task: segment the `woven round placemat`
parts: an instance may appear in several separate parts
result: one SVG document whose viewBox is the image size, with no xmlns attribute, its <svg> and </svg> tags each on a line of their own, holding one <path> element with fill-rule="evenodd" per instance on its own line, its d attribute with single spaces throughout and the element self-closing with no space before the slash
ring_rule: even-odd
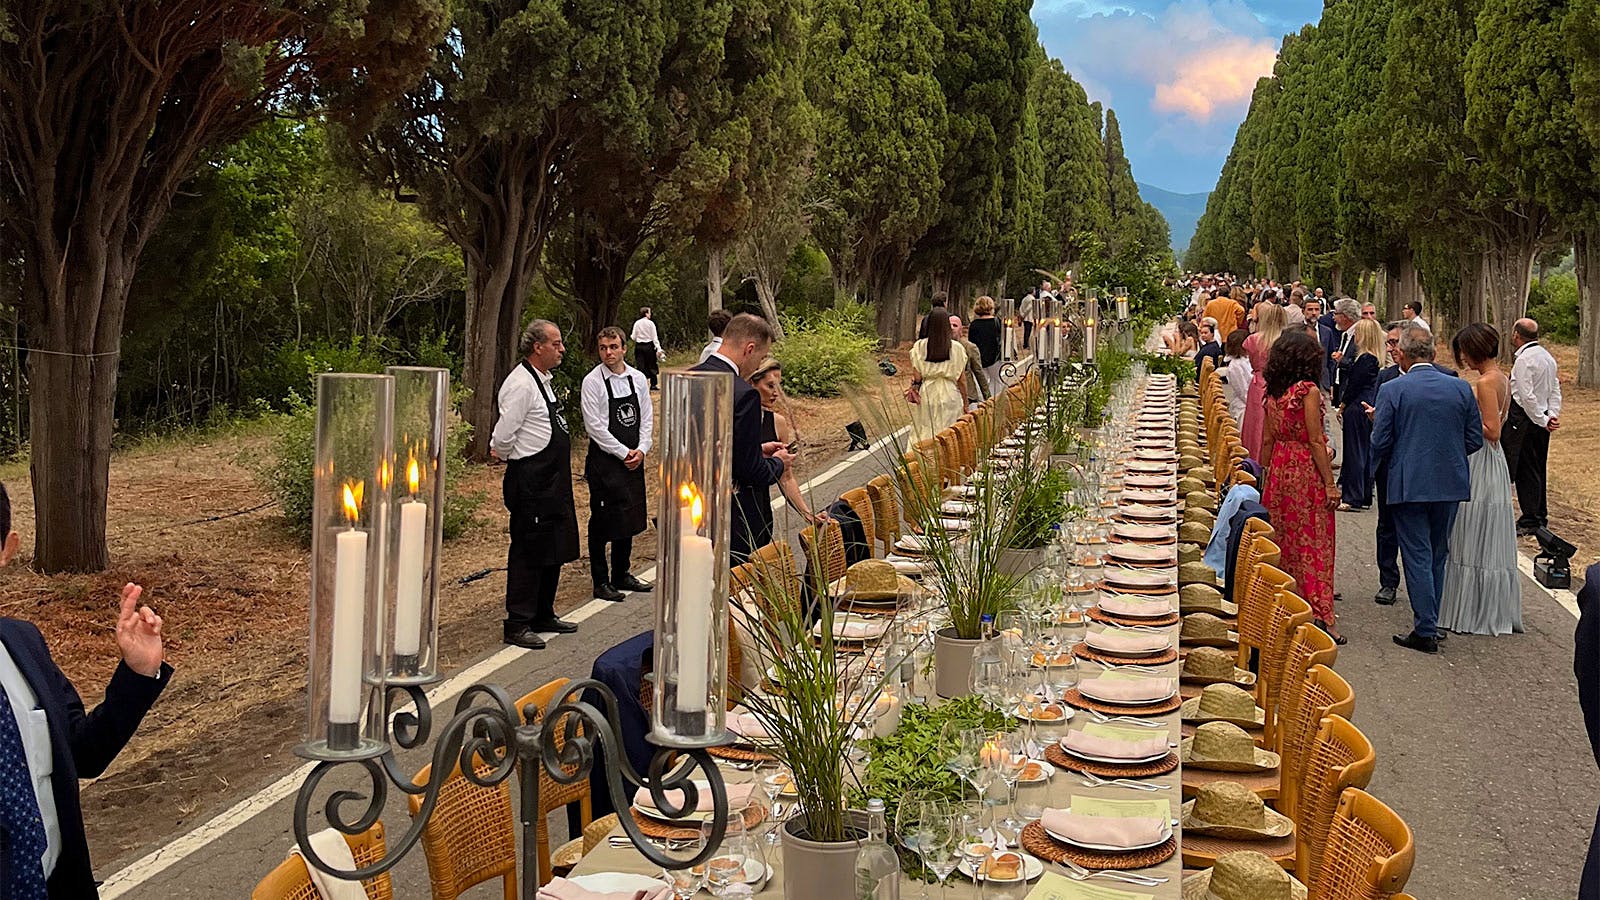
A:
<svg viewBox="0 0 1600 900">
<path fill-rule="evenodd" d="M 1161 617 L 1135 617 L 1118 615 L 1102 611 L 1097 605 L 1088 609 L 1085 613 L 1094 621 L 1125 626 L 1141 626 L 1162 627 L 1176 624 L 1181 620 L 1179 615 L 1176 611 Z"/>
<path fill-rule="evenodd" d="M 708 754 L 716 758 L 739 762 L 775 762 L 779 759 L 772 754 L 758 749 L 734 745 L 722 745 L 707 748 Z"/>
<path fill-rule="evenodd" d="M 1173 536 L 1154 540 L 1122 537 L 1113 534 L 1108 540 L 1112 543 L 1120 543 L 1147 546 L 1174 545 L 1178 543 L 1177 536 Z"/>
<path fill-rule="evenodd" d="M 1129 765 L 1099 763 L 1080 759 L 1067 754 L 1057 743 L 1050 743 L 1045 749 L 1046 760 L 1057 767 L 1079 772 L 1083 772 L 1105 778 L 1140 778 L 1166 774 L 1179 767 L 1179 758 L 1175 751 L 1155 762 Z"/>
<path fill-rule="evenodd" d="M 1170 648 L 1164 653 L 1147 656 L 1128 656 L 1104 654 L 1092 649 L 1085 643 L 1075 644 L 1072 651 L 1077 658 L 1120 666 L 1153 666 L 1175 662 L 1178 657 L 1176 649 Z"/>
<path fill-rule="evenodd" d="M 1203 769 L 1191 765 L 1184 768 L 1182 774 L 1183 796 L 1187 799 L 1196 795 L 1202 786 L 1217 782 L 1233 782 L 1241 785 L 1265 800 L 1275 800 L 1280 794 L 1280 769 L 1263 772 L 1231 772 Z"/>
<path fill-rule="evenodd" d="M 1077 688 L 1072 688 L 1063 694 L 1063 700 L 1074 707 L 1100 712 L 1109 715 L 1122 715 L 1140 717 L 1161 715 L 1181 709 L 1182 700 L 1181 695 L 1176 695 L 1166 702 L 1140 706 L 1127 706 L 1104 703 L 1084 697 Z"/>
<path fill-rule="evenodd" d="M 1134 569 L 1159 569 L 1164 568 L 1169 569 L 1176 565 L 1176 560 L 1153 562 L 1144 562 L 1107 557 L 1118 566 Z"/>
<path fill-rule="evenodd" d="M 1136 851 L 1096 851 L 1064 845 L 1051 838 L 1040 823 L 1034 821 L 1023 828 L 1020 837 L 1023 848 L 1036 857 L 1058 863 L 1067 860 L 1087 868 L 1100 869 L 1133 870 L 1157 865 L 1172 857 L 1178 848 L 1174 837 L 1155 847 Z"/>
<path fill-rule="evenodd" d="M 630 812 L 641 831 L 646 837 L 662 840 L 680 840 L 697 838 L 701 832 L 699 827 L 689 828 L 669 825 L 646 816 L 630 807 Z M 745 825 L 748 829 L 760 823 L 764 818 L 766 812 L 757 804 L 751 804 L 743 810 Z"/>
</svg>

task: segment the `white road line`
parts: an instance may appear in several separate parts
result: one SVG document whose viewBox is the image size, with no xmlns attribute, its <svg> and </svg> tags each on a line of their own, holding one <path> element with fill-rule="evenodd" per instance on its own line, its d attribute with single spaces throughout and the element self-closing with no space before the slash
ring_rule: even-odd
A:
<svg viewBox="0 0 1600 900">
<path fill-rule="evenodd" d="M 202 825 L 147 854 L 111 876 L 100 887 L 101 900 L 114 900 L 153 878 L 294 794 L 316 764 L 306 763 Z M 532 651 L 516 647 L 505 647 L 458 673 L 427 693 L 433 708 L 442 708 L 472 684 L 488 680 L 496 673 Z M 906 427 L 873 443 L 868 449 L 849 454 L 824 472 L 809 479 L 800 486 L 803 492 L 828 481 L 910 430 Z M 575 624 L 583 622 L 617 604 L 595 599 L 566 614 L 565 620 Z M 647 582 L 655 576 L 653 566 L 640 575 Z M 778 511 L 785 501 L 781 496 L 771 504 Z M 543 633 L 547 642 L 561 638 L 551 633 Z"/>
</svg>

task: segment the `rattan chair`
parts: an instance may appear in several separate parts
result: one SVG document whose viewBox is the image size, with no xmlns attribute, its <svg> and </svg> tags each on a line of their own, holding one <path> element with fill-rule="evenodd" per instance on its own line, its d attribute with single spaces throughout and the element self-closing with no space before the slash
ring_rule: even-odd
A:
<svg viewBox="0 0 1600 900">
<path fill-rule="evenodd" d="M 953 426 L 942 430 L 935 437 L 940 476 L 941 487 L 951 487 L 961 483 L 963 471 L 961 460 L 962 456 L 958 434 Z"/>
<path fill-rule="evenodd" d="M 864 486 L 843 492 L 839 499 L 847 504 L 860 522 L 863 532 L 868 556 L 877 556 L 876 546 L 877 540 L 873 503 L 868 491 Z"/>
<path fill-rule="evenodd" d="M 1375 751 L 1369 739 L 1354 725 L 1342 716 L 1332 715 L 1322 720 L 1306 761 L 1303 777 L 1292 789 L 1297 796 L 1295 821 L 1297 833 L 1295 874 L 1300 881 L 1308 885 L 1315 881 L 1320 873 L 1322 858 L 1340 799 L 1345 790 L 1351 788 L 1365 789 L 1375 769 Z"/>
<path fill-rule="evenodd" d="M 1301 597 L 1289 590 L 1278 590 L 1275 595 L 1266 628 L 1267 642 L 1261 653 L 1260 671 L 1256 685 L 1256 702 L 1265 711 L 1264 746 L 1269 746 L 1276 729 L 1276 714 L 1285 676 L 1289 653 L 1299 627 L 1311 623 L 1313 613 L 1309 605 Z"/>
<path fill-rule="evenodd" d="M 1337 657 L 1337 646 L 1329 635 L 1314 625 L 1307 624 L 1299 627 L 1291 640 L 1287 658 L 1284 665 L 1284 674 L 1276 711 L 1267 720 L 1275 725 L 1283 721 L 1286 710 L 1297 707 L 1307 683 L 1305 674 L 1314 666 L 1332 666 Z M 1275 728 L 1267 733 L 1265 747 L 1279 753 L 1283 751 L 1281 729 Z"/>
<path fill-rule="evenodd" d="M 1349 683 L 1327 666 L 1315 665 L 1304 675 L 1304 685 L 1294 693 L 1295 705 L 1283 707 L 1280 722 L 1281 752 L 1279 810 L 1292 819 L 1297 818 L 1299 798 L 1292 787 L 1302 782 L 1313 743 L 1323 718 L 1334 715 L 1349 719 L 1353 715 L 1354 693 Z"/>
<path fill-rule="evenodd" d="M 312 883 L 306 861 L 297 854 L 292 854 L 255 885 L 250 900 L 324 900 Z M 360 835 L 344 835 L 357 868 L 369 866 L 381 860 L 385 853 L 384 829 L 381 820 Z M 369 900 L 393 900 L 394 894 L 390 873 L 384 873 L 361 882 Z"/>
<path fill-rule="evenodd" d="M 471 887 L 500 877 L 504 900 L 514 900 L 518 897 L 516 839 L 511 804 L 509 779 L 489 789 L 471 783 L 462 774 L 457 760 L 439 788 L 437 805 L 423 829 L 422 840 L 434 900 L 455 900 Z M 415 818 L 422 809 L 424 796 L 415 794 L 407 796 L 410 813 Z M 432 775 L 431 764 L 422 768 L 412 780 L 417 787 L 428 784 Z M 475 770 L 486 776 L 494 768 L 480 761 Z"/>
<path fill-rule="evenodd" d="M 548 818 L 548 813 L 578 803 L 580 827 L 586 827 L 592 820 L 592 811 L 589 781 L 586 777 L 572 784 L 561 784 L 555 780 L 540 766 L 539 807 L 535 824 L 539 884 L 547 883 L 553 876 Z M 558 677 L 517 700 L 517 708 L 524 721 L 529 723 L 540 721 L 553 700 L 563 693 L 570 680 Z M 554 738 L 558 749 L 565 744 L 565 728 L 559 726 Z"/>
<path fill-rule="evenodd" d="M 1393 810 L 1373 796 L 1358 788 L 1348 788 L 1342 794 L 1329 831 L 1317 880 L 1309 886 L 1309 900 L 1392 900 L 1407 883 L 1415 861 L 1414 838 L 1408 826 Z"/>
<path fill-rule="evenodd" d="M 882 555 L 887 556 L 893 552 L 893 545 L 901 536 L 901 515 L 894 481 L 889 475 L 880 475 L 869 480 L 866 489 L 872 502 L 875 526 L 878 538 L 882 546 Z"/>
<path fill-rule="evenodd" d="M 832 521 L 809 526 L 799 534 L 803 554 L 807 564 L 807 573 L 816 597 L 832 597 L 834 592 L 830 589 L 833 583 L 844 576 L 848 567 L 845 553 L 842 529 L 837 522 Z"/>
<path fill-rule="evenodd" d="M 1238 653 L 1241 666 L 1247 664 L 1253 651 L 1258 653 L 1264 650 L 1270 636 L 1268 621 L 1279 591 L 1296 591 L 1296 583 L 1292 577 L 1266 560 L 1278 558 L 1278 547 L 1269 540 L 1259 535 L 1252 539 L 1251 557 L 1254 561 L 1248 573 L 1236 568 L 1235 602 L 1239 605 L 1237 628 L 1239 635 Z"/>
</svg>

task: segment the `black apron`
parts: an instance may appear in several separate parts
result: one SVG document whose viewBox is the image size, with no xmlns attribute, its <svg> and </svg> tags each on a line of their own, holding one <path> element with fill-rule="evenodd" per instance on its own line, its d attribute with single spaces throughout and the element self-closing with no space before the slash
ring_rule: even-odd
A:
<svg viewBox="0 0 1600 900">
<path fill-rule="evenodd" d="M 545 386 L 531 365 L 524 361 L 520 364 L 528 370 L 547 408 L 551 423 L 551 435 L 546 447 L 531 456 L 509 461 L 503 485 L 505 503 L 511 514 L 510 528 L 514 537 L 526 540 L 527 563 L 540 566 L 560 565 L 579 558 L 579 537 L 573 497 L 571 469 L 571 440 L 561 403 Z"/>
<path fill-rule="evenodd" d="M 591 530 L 602 540 L 613 541 L 631 537 L 645 530 L 647 523 L 647 506 L 644 465 L 631 470 L 620 460 L 591 441 L 585 463 L 585 477 L 590 488 Z M 640 446 L 642 416 L 635 384 L 629 376 L 630 393 L 623 396 L 613 395 L 610 378 L 603 374 L 602 379 L 608 402 L 608 432 L 621 444 L 631 450 Z"/>
</svg>

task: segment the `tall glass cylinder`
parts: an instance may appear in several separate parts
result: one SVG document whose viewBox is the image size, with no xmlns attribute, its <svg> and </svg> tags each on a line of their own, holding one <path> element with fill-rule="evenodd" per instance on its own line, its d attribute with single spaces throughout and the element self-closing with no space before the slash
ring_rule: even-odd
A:
<svg viewBox="0 0 1600 900">
<path fill-rule="evenodd" d="M 1099 323 L 1099 303 L 1098 294 L 1095 289 L 1087 289 L 1084 304 L 1085 309 L 1083 359 L 1087 363 L 1094 363 L 1096 358 Z"/>
<path fill-rule="evenodd" d="M 727 605 L 731 547 L 733 380 L 728 373 L 678 372 L 664 375 L 656 414 L 660 423 L 656 445 L 661 455 L 657 598 L 654 657 L 653 743 L 684 748 L 724 743 L 729 631 Z"/>
<path fill-rule="evenodd" d="M 388 577 L 389 619 L 389 684 L 426 684 L 438 680 L 436 653 L 440 552 L 446 496 L 445 472 L 448 437 L 449 370 L 423 367 L 389 367 L 386 372 L 394 381 L 393 457 L 390 495 L 395 525 L 390 534 Z"/>
<path fill-rule="evenodd" d="M 341 759 L 377 756 L 387 749 L 383 718 L 385 664 L 385 563 L 389 529 L 394 379 L 389 375 L 325 374 L 318 377 L 313 492 L 307 732 L 298 754 L 315 759 Z"/>
<path fill-rule="evenodd" d="M 1116 313 L 1118 321 L 1125 323 L 1130 320 L 1130 311 L 1128 289 L 1125 287 L 1117 287 L 1115 291 Z"/>
<path fill-rule="evenodd" d="M 1002 329 L 1002 359 L 1009 361 L 1018 359 L 1022 334 L 1021 329 L 1016 317 L 1016 302 L 1014 298 L 1003 298 L 1000 302 L 998 311 Z"/>
</svg>

